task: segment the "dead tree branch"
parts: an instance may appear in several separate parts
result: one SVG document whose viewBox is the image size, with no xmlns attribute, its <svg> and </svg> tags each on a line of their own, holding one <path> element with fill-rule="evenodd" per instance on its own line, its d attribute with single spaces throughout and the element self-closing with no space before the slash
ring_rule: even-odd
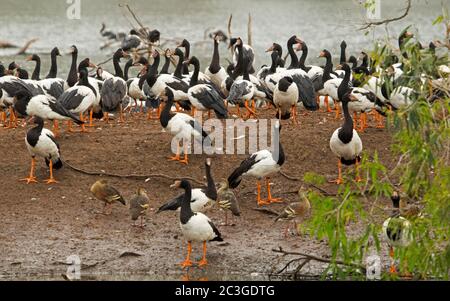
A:
<svg viewBox="0 0 450 301">
<path fill-rule="evenodd" d="M 252 46 L 252 18 L 250 12 L 248 15 L 248 29 L 247 27 L 248 33 L 248 39 L 247 44 L 250 46 Z"/>
<path fill-rule="evenodd" d="M 17 55 L 21 55 L 26 53 L 27 50 L 31 45 L 32 44 L 38 40 L 38 38 L 34 38 L 30 40 L 26 42 L 26 43 L 17 53 Z"/>
<path fill-rule="evenodd" d="M 406 0 L 406 7 L 404 10 L 403 14 L 399 16 L 394 18 L 386 19 L 378 21 L 366 21 L 366 23 L 358 30 L 364 30 L 370 28 L 374 26 L 380 26 L 378 25 L 388 24 L 392 22 L 400 20 L 406 17 L 408 14 L 410 10 L 411 6 L 411 0 Z"/>
<path fill-rule="evenodd" d="M 73 170 L 80 173 L 93 176 L 104 176 L 120 178 L 136 179 L 143 180 L 141 179 L 156 178 L 162 178 L 171 180 L 175 181 L 176 180 L 186 179 L 201 185 L 204 185 L 204 182 L 198 180 L 191 177 L 175 177 L 163 174 L 159 174 L 159 173 L 144 175 L 132 174 L 124 175 L 112 173 L 101 171 L 90 171 L 82 169 L 83 168 L 76 167 L 64 160 L 64 164 Z"/>
</svg>

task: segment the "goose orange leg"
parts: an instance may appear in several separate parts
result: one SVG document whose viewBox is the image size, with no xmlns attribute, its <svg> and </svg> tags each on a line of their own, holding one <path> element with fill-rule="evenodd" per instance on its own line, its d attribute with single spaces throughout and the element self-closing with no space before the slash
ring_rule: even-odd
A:
<svg viewBox="0 0 450 301">
<path fill-rule="evenodd" d="M 261 199 L 261 185 L 259 179 L 257 182 L 257 202 L 258 206 L 266 205 L 270 204 L 269 202 Z"/>
<path fill-rule="evenodd" d="M 292 115 L 291 113 L 293 122 L 296 126 L 298 124 L 297 117 L 297 112 L 296 105 L 293 105 L 291 109 L 292 111 Z"/>
<path fill-rule="evenodd" d="M 179 161 L 180 159 L 180 146 L 178 142 L 177 147 L 177 151 L 175 155 L 176 156 L 169 157 L 168 160 L 171 161 Z"/>
<path fill-rule="evenodd" d="M 123 112 L 123 108 L 122 104 L 120 104 L 119 113 L 119 123 L 125 123 L 124 115 Z M 139 113 L 141 113 L 142 106 L 142 102 L 141 101 Z"/>
<path fill-rule="evenodd" d="M 9 123 L 7 127 L 5 128 L 9 129 L 16 128 L 16 121 L 15 123 L 16 118 L 14 113 L 14 109 L 11 107 L 9 107 L 10 116 L 9 117 Z"/>
<path fill-rule="evenodd" d="M 326 112 L 332 112 L 332 111 L 329 104 L 329 99 L 327 95 L 325 98 L 326 108 Z"/>
<path fill-rule="evenodd" d="M 396 267 L 395 268 L 394 254 L 394 250 L 392 246 L 390 246 L 389 256 L 390 256 L 391 261 L 390 270 L 390 274 L 397 274 Z"/>
<path fill-rule="evenodd" d="M 250 107 L 249 107 L 247 99 L 244 104 L 244 105 L 248 112 L 247 113 L 246 118 L 248 119 L 252 117 L 253 115 L 256 119 L 256 114 L 254 110 Z"/>
<path fill-rule="evenodd" d="M 342 164 L 339 158 L 338 160 L 338 178 L 336 180 L 328 181 L 331 183 L 335 183 L 339 185 L 343 183 L 342 174 Z"/>
<path fill-rule="evenodd" d="M 268 197 L 267 201 L 270 203 L 278 203 L 282 202 L 281 198 L 272 198 L 270 187 L 270 178 L 267 177 L 266 180 L 267 189 Z"/>
<path fill-rule="evenodd" d="M 81 128 L 80 132 L 85 133 L 89 132 L 88 131 L 85 126 L 85 123 L 83 123 L 81 124 Z M 80 113 L 80 120 L 84 122 L 85 121 L 84 116 L 84 114 L 82 113 Z"/>
<path fill-rule="evenodd" d="M 53 164 L 52 160 L 49 160 L 50 176 L 48 180 L 46 180 L 46 184 L 54 184 L 59 183 L 54 179 L 53 174 Z"/>
<path fill-rule="evenodd" d="M 192 250 L 191 242 L 189 240 L 188 242 L 188 246 L 187 251 L 188 251 L 186 259 L 181 263 L 182 268 L 184 268 L 192 266 L 193 263 L 190 259 L 191 254 Z"/>
<path fill-rule="evenodd" d="M 91 109 L 89 113 L 89 127 L 93 127 L 94 126 L 93 121 L 93 109 Z"/>
<path fill-rule="evenodd" d="M 187 144 L 184 143 L 184 158 L 183 160 L 179 160 L 180 163 L 183 163 L 187 165 L 188 164 L 188 160 L 187 147 L 188 149 Z"/>
<path fill-rule="evenodd" d="M 361 182 L 362 180 L 359 174 L 359 162 L 357 157 L 355 164 L 355 170 L 356 174 L 355 181 L 357 182 Z"/>
<path fill-rule="evenodd" d="M 31 166 L 29 177 L 22 179 L 19 180 L 21 181 L 25 181 L 28 183 L 26 184 L 35 183 L 39 183 L 34 175 L 35 163 L 35 159 L 36 158 L 32 157 Z"/>
<path fill-rule="evenodd" d="M 55 135 L 55 137 L 58 137 L 59 135 L 59 124 L 57 120 L 53 120 L 53 131 Z"/>
<path fill-rule="evenodd" d="M 335 107 L 335 113 L 336 111 L 335 119 L 338 119 L 340 114 L 340 108 L 339 103 L 335 102 L 334 101 Z"/>
<path fill-rule="evenodd" d="M 202 258 L 198 263 L 199 266 L 203 266 L 207 265 L 208 261 L 207 263 L 206 255 L 207 251 L 206 241 L 204 241 L 203 244 L 203 254 Z"/>
</svg>

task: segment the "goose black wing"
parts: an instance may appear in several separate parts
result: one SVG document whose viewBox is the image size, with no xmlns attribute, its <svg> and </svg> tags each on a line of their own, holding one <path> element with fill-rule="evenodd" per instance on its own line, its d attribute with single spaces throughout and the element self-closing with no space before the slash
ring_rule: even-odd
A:
<svg viewBox="0 0 450 301">
<path fill-rule="evenodd" d="M 293 81 L 297 84 L 299 96 L 299 100 L 301 100 L 305 108 L 311 111 L 314 111 L 318 109 L 318 107 L 317 103 L 315 99 L 315 90 L 313 84 L 313 82 L 308 77 L 296 74 L 292 76 Z"/>
<path fill-rule="evenodd" d="M 232 174 L 228 177 L 228 181 L 230 186 L 230 188 L 234 188 L 238 187 L 242 179 L 242 175 L 249 171 L 252 167 L 254 165 L 259 162 L 256 158 L 258 156 L 255 154 L 253 154 L 241 162 L 240 166 L 233 171 Z"/>
<path fill-rule="evenodd" d="M 68 110 L 72 110 L 77 108 L 81 103 L 86 95 L 81 94 L 78 89 L 72 89 L 74 90 L 64 92 L 60 97 L 58 100 L 61 104 L 62 106 Z"/>
</svg>

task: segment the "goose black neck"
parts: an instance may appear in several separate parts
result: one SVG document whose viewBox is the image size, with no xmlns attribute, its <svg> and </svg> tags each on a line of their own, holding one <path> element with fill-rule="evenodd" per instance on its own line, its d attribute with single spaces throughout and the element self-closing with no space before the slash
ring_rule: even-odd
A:
<svg viewBox="0 0 450 301">
<path fill-rule="evenodd" d="M 213 200 L 217 200 L 217 192 L 213 177 L 212 178 L 211 170 L 211 166 L 207 164 L 205 164 L 206 173 L 207 185 L 206 193 L 207 197 Z"/>
<path fill-rule="evenodd" d="M 368 66 L 368 57 L 366 53 L 363 57 L 362 62 L 360 66 L 361 67 L 367 68 Z"/>
<path fill-rule="evenodd" d="M 187 41 L 185 44 L 185 58 L 188 59 L 189 59 L 190 55 L 190 45 Z M 189 74 L 189 70 L 188 65 L 184 65 L 183 68 L 183 74 Z"/>
<path fill-rule="evenodd" d="M 160 60 L 160 56 L 159 55 L 154 58 L 154 61 L 149 70 L 147 78 L 147 82 L 150 87 L 153 87 L 157 79 L 158 73 L 158 69 Z"/>
<path fill-rule="evenodd" d="M 173 105 L 173 97 L 168 97 L 168 98 L 164 107 L 160 115 L 160 122 L 163 128 L 166 128 L 171 117 L 171 109 Z"/>
<path fill-rule="evenodd" d="M 32 80 L 40 80 L 40 74 L 41 62 L 40 57 L 36 55 L 34 59 L 36 63 L 35 68 L 32 74 Z"/>
<path fill-rule="evenodd" d="M 165 61 L 163 66 L 160 72 L 160 74 L 168 74 L 169 72 L 170 60 L 170 56 L 169 58 L 166 54 L 165 57 Z"/>
<path fill-rule="evenodd" d="M 303 43 L 302 48 L 302 53 L 301 57 L 299 61 L 299 68 L 306 71 L 306 67 L 305 64 L 308 53 L 308 49 L 305 43 L 304 45 Z"/>
<path fill-rule="evenodd" d="M 330 79 L 331 79 L 331 77 L 330 75 L 332 71 L 333 66 L 332 61 L 331 55 L 330 53 L 326 53 L 325 55 L 326 59 L 326 62 L 323 74 L 323 80 L 324 82 Z"/>
<path fill-rule="evenodd" d="M 57 74 L 57 57 L 56 53 L 52 51 L 51 56 L 51 66 L 48 75 L 47 74 L 46 78 L 56 78 Z"/>
<path fill-rule="evenodd" d="M 74 86 L 77 82 L 78 79 L 77 74 L 77 51 L 73 51 L 72 54 L 72 60 L 70 69 L 68 75 L 67 82 L 69 86 L 70 87 Z"/>
<path fill-rule="evenodd" d="M 346 46 L 345 44 L 341 44 L 340 49 L 341 47 L 340 58 L 340 64 L 342 64 L 346 62 L 347 61 L 346 58 Z"/>
<path fill-rule="evenodd" d="M 271 74 L 275 73 L 276 71 L 277 63 L 279 56 L 275 53 L 277 52 L 273 52 L 271 57 L 272 61 L 270 68 L 270 70 L 269 68 Z"/>
<path fill-rule="evenodd" d="M 6 76 L 5 75 L 5 71 L 6 71 L 4 66 L 0 64 L 0 77 Z"/>
<path fill-rule="evenodd" d="M 290 69 L 298 68 L 299 64 L 299 62 L 294 49 L 293 48 L 294 43 L 295 39 L 292 38 L 288 40 L 287 47 L 291 60 L 290 66 L 287 68 Z"/>
<path fill-rule="evenodd" d="M 408 59 L 408 55 L 406 51 L 405 49 L 404 51 L 405 38 L 404 34 L 403 34 L 399 36 L 398 40 L 399 48 L 402 54 L 402 56 L 406 59 Z"/>
<path fill-rule="evenodd" d="M 281 126 L 276 132 L 276 137 L 278 140 L 278 153 L 277 164 L 280 166 L 284 164 L 285 160 L 285 155 L 283 147 L 281 143 Z"/>
<path fill-rule="evenodd" d="M 200 69 L 199 62 L 197 59 L 193 60 L 191 59 L 192 62 L 191 62 L 194 66 L 194 71 L 192 76 L 190 80 L 190 87 L 192 87 L 198 84 L 198 78 Z"/>
<path fill-rule="evenodd" d="M 131 58 L 130 61 L 129 59 L 125 65 L 124 70 L 124 76 L 123 78 L 126 82 L 129 78 L 129 74 L 128 76 L 129 70 L 129 69 L 132 65 L 133 64 L 133 60 Z"/>
<path fill-rule="evenodd" d="M 353 121 L 348 109 L 348 100 L 344 100 L 343 102 L 342 100 L 342 105 L 344 116 L 344 123 L 339 134 L 339 139 L 344 143 L 348 143 L 352 140 L 353 132 Z"/>
<path fill-rule="evenodd" d="M 180 52 L 178 56 L 178 62 L 176 68 L 174 72 L 174 76 L 175 76 L 181 79 L 182 77 L 182 73 L 184 57 L 184 54 Z"/>
<path fill-rule="evenodd" d="M 212 59 L 210 64 L 209 69 L 212 74 L 216 74 L 220 69 L 220 60 L 218 47 L 219 43 L 214 39 L 214 47 Z"/>
<path fill-rule="evenodd" d="M 124 74 L 120 66 L 119 61 L 120 63 L 121 54 L 116 53 L 113 57 L 113 63 L 115 71 L 115 76 L 119 77 L 123 79 L 124 78 Z"/>
<path fill-rule="evenodd" d="M 236 49 L 238 52 L 238 58 L 237 63 L 235 67 L 233 72 L 234 76 L 234 78 L 236 78 L 241 75 L 245 75 L 245 70 L 249 68 L 246 68 L 244 60 L 243 47 L 242 43 L 238 45 L 236 45 Z"/>
<path fill-rule="evenodd" d="M 181 205 L 180 220 L 182 224 L 186 224 L 189 220 L 194 214 L 191 208 L 190 201 L 191 203 L 192 189 L 190 183 L 186 181 L 182 181 L 184 187 L 183 187 L 185 191 L 183 200 Z"/>
</svg>

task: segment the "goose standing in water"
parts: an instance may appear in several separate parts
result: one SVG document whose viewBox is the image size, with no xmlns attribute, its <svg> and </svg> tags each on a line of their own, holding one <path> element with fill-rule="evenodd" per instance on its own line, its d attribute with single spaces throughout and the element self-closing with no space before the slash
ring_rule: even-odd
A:
<svg viewBox="0 0 450 301">
<path fill-rule="evenodd" d="M 390 273 L 395 275 L 396 271 L 394 257 L 394 247 L 405 247 L 409 246 L 412 242 L 411 228 L 411 224 L 409 220 L 402 216 L 400 208 L 400 198 L 398 192 L 394 191 L 391 197 L 391 199 L 393 206 L 393 210 L 391 216 L 385 220 L 382 226 L 382 231 L 385 238 L 389 245 L 390 250 L 389 255 L 391 259 Z"/>
<path fill-rule="evenodd" d="M 207 184 L 207 187 L 203 188 L 196 188 L 192 189 L 190 205 L 193 212 L 200 212 L 204 213 L 210 209 L 217 200 L 218 195 L 214 181 L 211 172 L 211 158 L 207 158 L 205 162 L 205 168 Z M 158 209 L 157 213 L 164 211 L 171 210 L 176 210 L 181 207 L 184 198 L 184 194 L 181 194 L 163 205 Z"/>
<path fill-rule="evenodd" d="M 170 161 L 178 161 L 181 163 L 188 164 L 188 142 L 190 142 L 192 137 L 203 144 L 209 146 L 211 141 L 207 133 L 203 129 L 201 125 L 194 118 L 187 114 L 181 113 L 172 113 L 171 109 L 173 105 L 174 97 L 172 90 L 168 87 L 166 87 L 163 93 L 160 94 L 160 97 L 168 98 L 160 116 L 160 122 L 163 128 L 169 131 L 173 136 L 174 134 L 177 144 L 177 148 L 175 156 L 169 158 Z M 180 159 L 180 142 L 183 141 L 184 151 L 184 159 Z"/>
<path fill-rule="evenodd" d="M 219 94 L 211 85 L 198 83 L 198 78 L 200 66 L 199 60 L 194 56 L 182 63 L 185 64 L 190 64 L 194 65 L 194 72 L 191 78 L 190 83 L 190 87 L 188 91 L 189 100 L 192 105 L 192 114 L 194 117 L 196 109 L 203 111 L 207 110 L 210 118 L 210 110 L 214 110 L 214 112 L 217 118 L 222 119 L 227 118 L 228 114 L 227 110 L 224 104 L 223 100 Z"/>
<path fill-rule="evenodd" d="M 117 110 L 119 107 L 119 122 L 121 123 L 125 122 L 123 115 L 123 102 L 125 97 L 127 97 L 128 89 L 126 81 L 124 79 L 124 75 L 122 70 L 120 66 L 120 59 L 128 55 L 128 54 L 121 49 L 118 49 L 113 56 L 113 63 L 115 71 L 115 76 L 104 81 L 101 89 L 102 109 L 104 113 L 104 119 L 107 123 L 109 119 L 109 114 L 107 113 Z"/>
<path fill-rule="evenodd" d="M 213 54 L 210 65 L 206 68 L 205 73 L 217 87 L 220 87 L 222 83 L 226 78 L 227 77 L 227 73 L 225 69 L 220 65 L 219 47 L 219 43 L 221 39 L 221 37 L 216 34 L 214 37 L 214 47 Z"/>
<path fill-rule="evenodd" d="M 27 182 L 27 184 L 32 183 L 37 183 L 38 181 L 34 175 L 36 156 L 40 156 L 44 158 L 47 165 L 50 169 L 50 176 L 46 183 L 49 184 L 57 183 L 53 176 L 53 169 L 59 169 L 63 166 L 60 156 L 60 151 L 59 144 L 57 143 L 53 134 L 50 130 L 44 128 L 44 120 L 39 117 L 33 117 L 33 121 L 37 126 L 28 131 L 25 138 L 25 142 L 28 150 L 32 158 L 30 174 L 29 177 L 21 180 Z"/>
<path fill-rule="evenodd" d="M 363 147 L 362 142 L 357 132 L 353 127 L 353 121 L 348 108 L 349 99 L 351 90 L 347 83 L 344 80 L 340 85 L 338 90 L 339 98 L 342 104 L 344 115 L 344 124 L 333 132 L 330 141 L 330 147 L 332 151 L 338 158 L 338 178 L 332 182 L 339 184 L 343 184 L 342 171 L 342 164 L 347 165 L 351 165 L 355 164 L 356 168 L 356 176 L 355 181 L 361 181 L 359 174 L 358 165 L 361 159 L 360 156 Z"/>
<path fill-rule="evenodd" d="M 208 217 L 202 213 L 198 212 L 193 212 L 190 205 L 192 188 L 188 180 L 182 180 L 176 182 L 170 186 L 172 187 L 185 189 L 184 198 L 181 206 L 180 215 L 180 223 L 181 231 L 184 237 L 188 242 L 188 252 L 185 261 L 180 264 L 184 268 L 192 266 L 193 263 L 190 258 L 192 250 L 192 242 L 203 242 L 203 254 L 202 258 L 198 264 L 200 267 L 208 264 L 206 257 L 207 249 L 206 241 L 223 241 L 223 240 L 219 231 Z"/>
<path fill-rule="evenodd" d="M 279 199 L 272 197 L 270 189 L 270 175 L 278 172 L 285 161 L 285 156 L 280 138 L 281 124 L 277 122 L 274 129 L 274 133 L 275 143 L 278 139 L 274 152 L 267 149 L 257 151 L 241 162 L 240 166 L 234 170 L 228 178 L 229 187 L 234 189 L 239 186 L 243 176 L 251 176 L 257 178 L 257 203 L 259 206 L 282 201 Z M 261 184 L 260 182 L 264 177 L 266 181 L 268 198 L 265 200 L 261 199 Z"/>
</svg>

